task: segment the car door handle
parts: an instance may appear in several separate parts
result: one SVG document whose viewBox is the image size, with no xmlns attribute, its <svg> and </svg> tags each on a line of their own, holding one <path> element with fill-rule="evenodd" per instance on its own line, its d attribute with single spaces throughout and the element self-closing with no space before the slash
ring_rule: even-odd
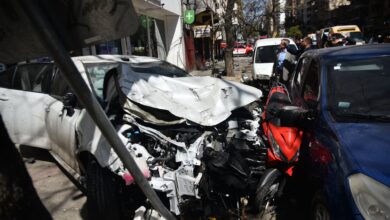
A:
<svg viewBox="0 0 390 220">
<path fill-rule="evenodd" d="M 0 101 L 8 101 L 9 99 L 9 97 L 8 96 L 4 94 L 0 94 Z"/>
</svg>

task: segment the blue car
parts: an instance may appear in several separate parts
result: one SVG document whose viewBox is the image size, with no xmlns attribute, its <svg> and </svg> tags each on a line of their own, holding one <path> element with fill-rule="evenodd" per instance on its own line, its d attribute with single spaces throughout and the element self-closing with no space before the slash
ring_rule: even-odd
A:
<svg viewBox="0 0 390 220">
<path fill-rule="evenodd" d="M 304 127 L 305 135 L 301 150 L 300 161 L 306 175 L 305 183 L 310 185 L 305 190 L 312 190 L 310 202 L 311 219 L 337 219 L 390 219 L 390 44 L 342 47 L 308 51 L 301 56 L 291 80 L 289 94 L 294 105 L 312 112 L 314 119 Z"/>
</svg>

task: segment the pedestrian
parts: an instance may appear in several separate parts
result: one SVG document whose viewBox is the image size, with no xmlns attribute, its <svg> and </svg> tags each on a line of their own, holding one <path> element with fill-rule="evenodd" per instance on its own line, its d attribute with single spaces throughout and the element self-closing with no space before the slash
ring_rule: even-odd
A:
<svg viewBox="0 0 390 220">
<path fill-rule="evenodd" d="M 276 77 L 280 79 L 278 80 L 286 85 L 288 81 L 293 70 L 295 66 L 295 55 L 288 51 L 287 49 L 289 46 L 290 41 L 287 39 L 282 39 L 280 44 L 279 47 L 279 51 L 276 56 L 274 64 L 274 69 L 273 71 Z"/>
<path fill-rule="evenodd" d="M 292 54 L 296 56 L 296 60 L 298 60 L 301 55 L 308 50 L 313 49 L 314 49 L 313 45 L 312 44 L 312 39 L 309 37 L 305 37 L 300 44 L 299 50 L 298 50 L 294 47 L 291 44 L 287 49 L 287 51 Z"/>
<path fill-rule="evenodd" d="M 301 55 L 305 52 L 309 50 L 314 49 L 313 45 L 312 44 L 312 39 L 309 37 L 305 37 L 302 42 L 301 44 L 301 48 L 298 54 L 297 55 L 297 61 Z"/>
</svg>

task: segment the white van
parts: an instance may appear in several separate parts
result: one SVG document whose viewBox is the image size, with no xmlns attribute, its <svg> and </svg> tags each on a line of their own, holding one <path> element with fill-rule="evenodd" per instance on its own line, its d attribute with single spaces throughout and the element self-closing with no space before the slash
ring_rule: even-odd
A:
<svg viewBox="0 0 390 220">
<path fill-rule="evenodd" d="M 293 40 L 288 38 L 268 38 L 266 39 L 261 39 L 256 41 L 254 52 L 253 63 L 253 80 L 269 80 L 271 75 L 272 75 L 274 62 L 276 57 L 276 53 L 278 52 L 279 46 L 282 39 L 286 39 L 290 40 L 290 44 L 294 45 L 297 50 L 297 47 Z"/>
</svg>

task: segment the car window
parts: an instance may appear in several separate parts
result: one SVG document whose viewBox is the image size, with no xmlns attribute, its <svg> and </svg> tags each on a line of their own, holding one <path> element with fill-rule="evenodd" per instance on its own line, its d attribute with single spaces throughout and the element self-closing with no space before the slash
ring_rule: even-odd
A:
<svg viewBox="0 0 390 220">
<path fill-rule="evenodd" d="M 301 96 L 306 104 L 308 104 L 311 102 L 316 101 L 318 100 L 319 90 L 319 85 L 320 85 L 318 69 L 319 69 L 317 62 L 313 61 L 312 61 L 309 66 L 308 71 L 304 75 L 304 79 L 302 85 L 302 87 Z"/>
<path fill-rule="evenodd" d="M 190 76 L 187 72 L 174 65 L 164 61 L 159 61 L 157 62 L 134 63 L 131 63 L 130 66 L 131 70 L 138 73 L 155 74 L 170 77 L 186 77 Z"/>
<path fill-rule="evenodd" d="M 7 88 L 12 88 L 12 81 L 14 74 L 15 68 L 10 68 L 2 72 L 0 72 L 0 87 Z"/>
<path fill-rule="evenodd" d="M 279 45 L 271 45 L 267 46 L 260 46 L 256 48 L 255 61 L 255 63 L 273 63 L 275 60 L 276 55 L 279 47 Z"/>
<path fill-rule="evenodd" d="M 13 88 L 15 89 L 27 91 L 46 93 L 49 93 L 51 81 L 53 74 L 53 64 L 49 63 L 37 63 L 34 64 L 21 65 L 17 67 L 13 81 Z"/>
<path fill-rule="evenodd" d="M 98 97 L 103 98 L 103 93 L 104 79 L 107 72 L 115 68 L 120 64 L 116 63 L 85 63 L 84 65 L 89 78 L 93 86 L 94 90 L 95 93 Z"/>
<path fill-rule="evenodd" d="M 51 95 L 59 97 L 63 97 L 66 94 L 72 91 L 70 87 L 63 77 L 59 69 L 57 67 L 52 81 L 50 92 Z"/>
<path fill-rule="evenodd" d="M 356 121 L 358 117 L 362 117 L 362 115 L 371 116 L 382 115 L 390 117 L 390 103 L 389 99 L 390 89 L 390 57 L 381 57 L 374 59 L 363 59 L 351 61 L 342 61 L 331 64 L 328 68 L 328 76 L 327 85 L 329 93 L 327 94 L 328 106 L 332 113 L 337 119 L 341 118 Z M 367 118 L 366 119 L 375 119 L 375 117 Z M 357 118 L 352 117 L 357 116 Z"/>
<path fill-rule="evenodd" d="M 296 69 L 296 73 L 294 77 L 294 83 L 297 87 L 295 88 L 299 89 L 303 86 L 302 85 L 303 76 L 305 73 L 308 66 L 309 60 L 310 62 L 309 58 L 305 58 L 307 57 L 304 58 L 300 60 Z"/>
</svg>

